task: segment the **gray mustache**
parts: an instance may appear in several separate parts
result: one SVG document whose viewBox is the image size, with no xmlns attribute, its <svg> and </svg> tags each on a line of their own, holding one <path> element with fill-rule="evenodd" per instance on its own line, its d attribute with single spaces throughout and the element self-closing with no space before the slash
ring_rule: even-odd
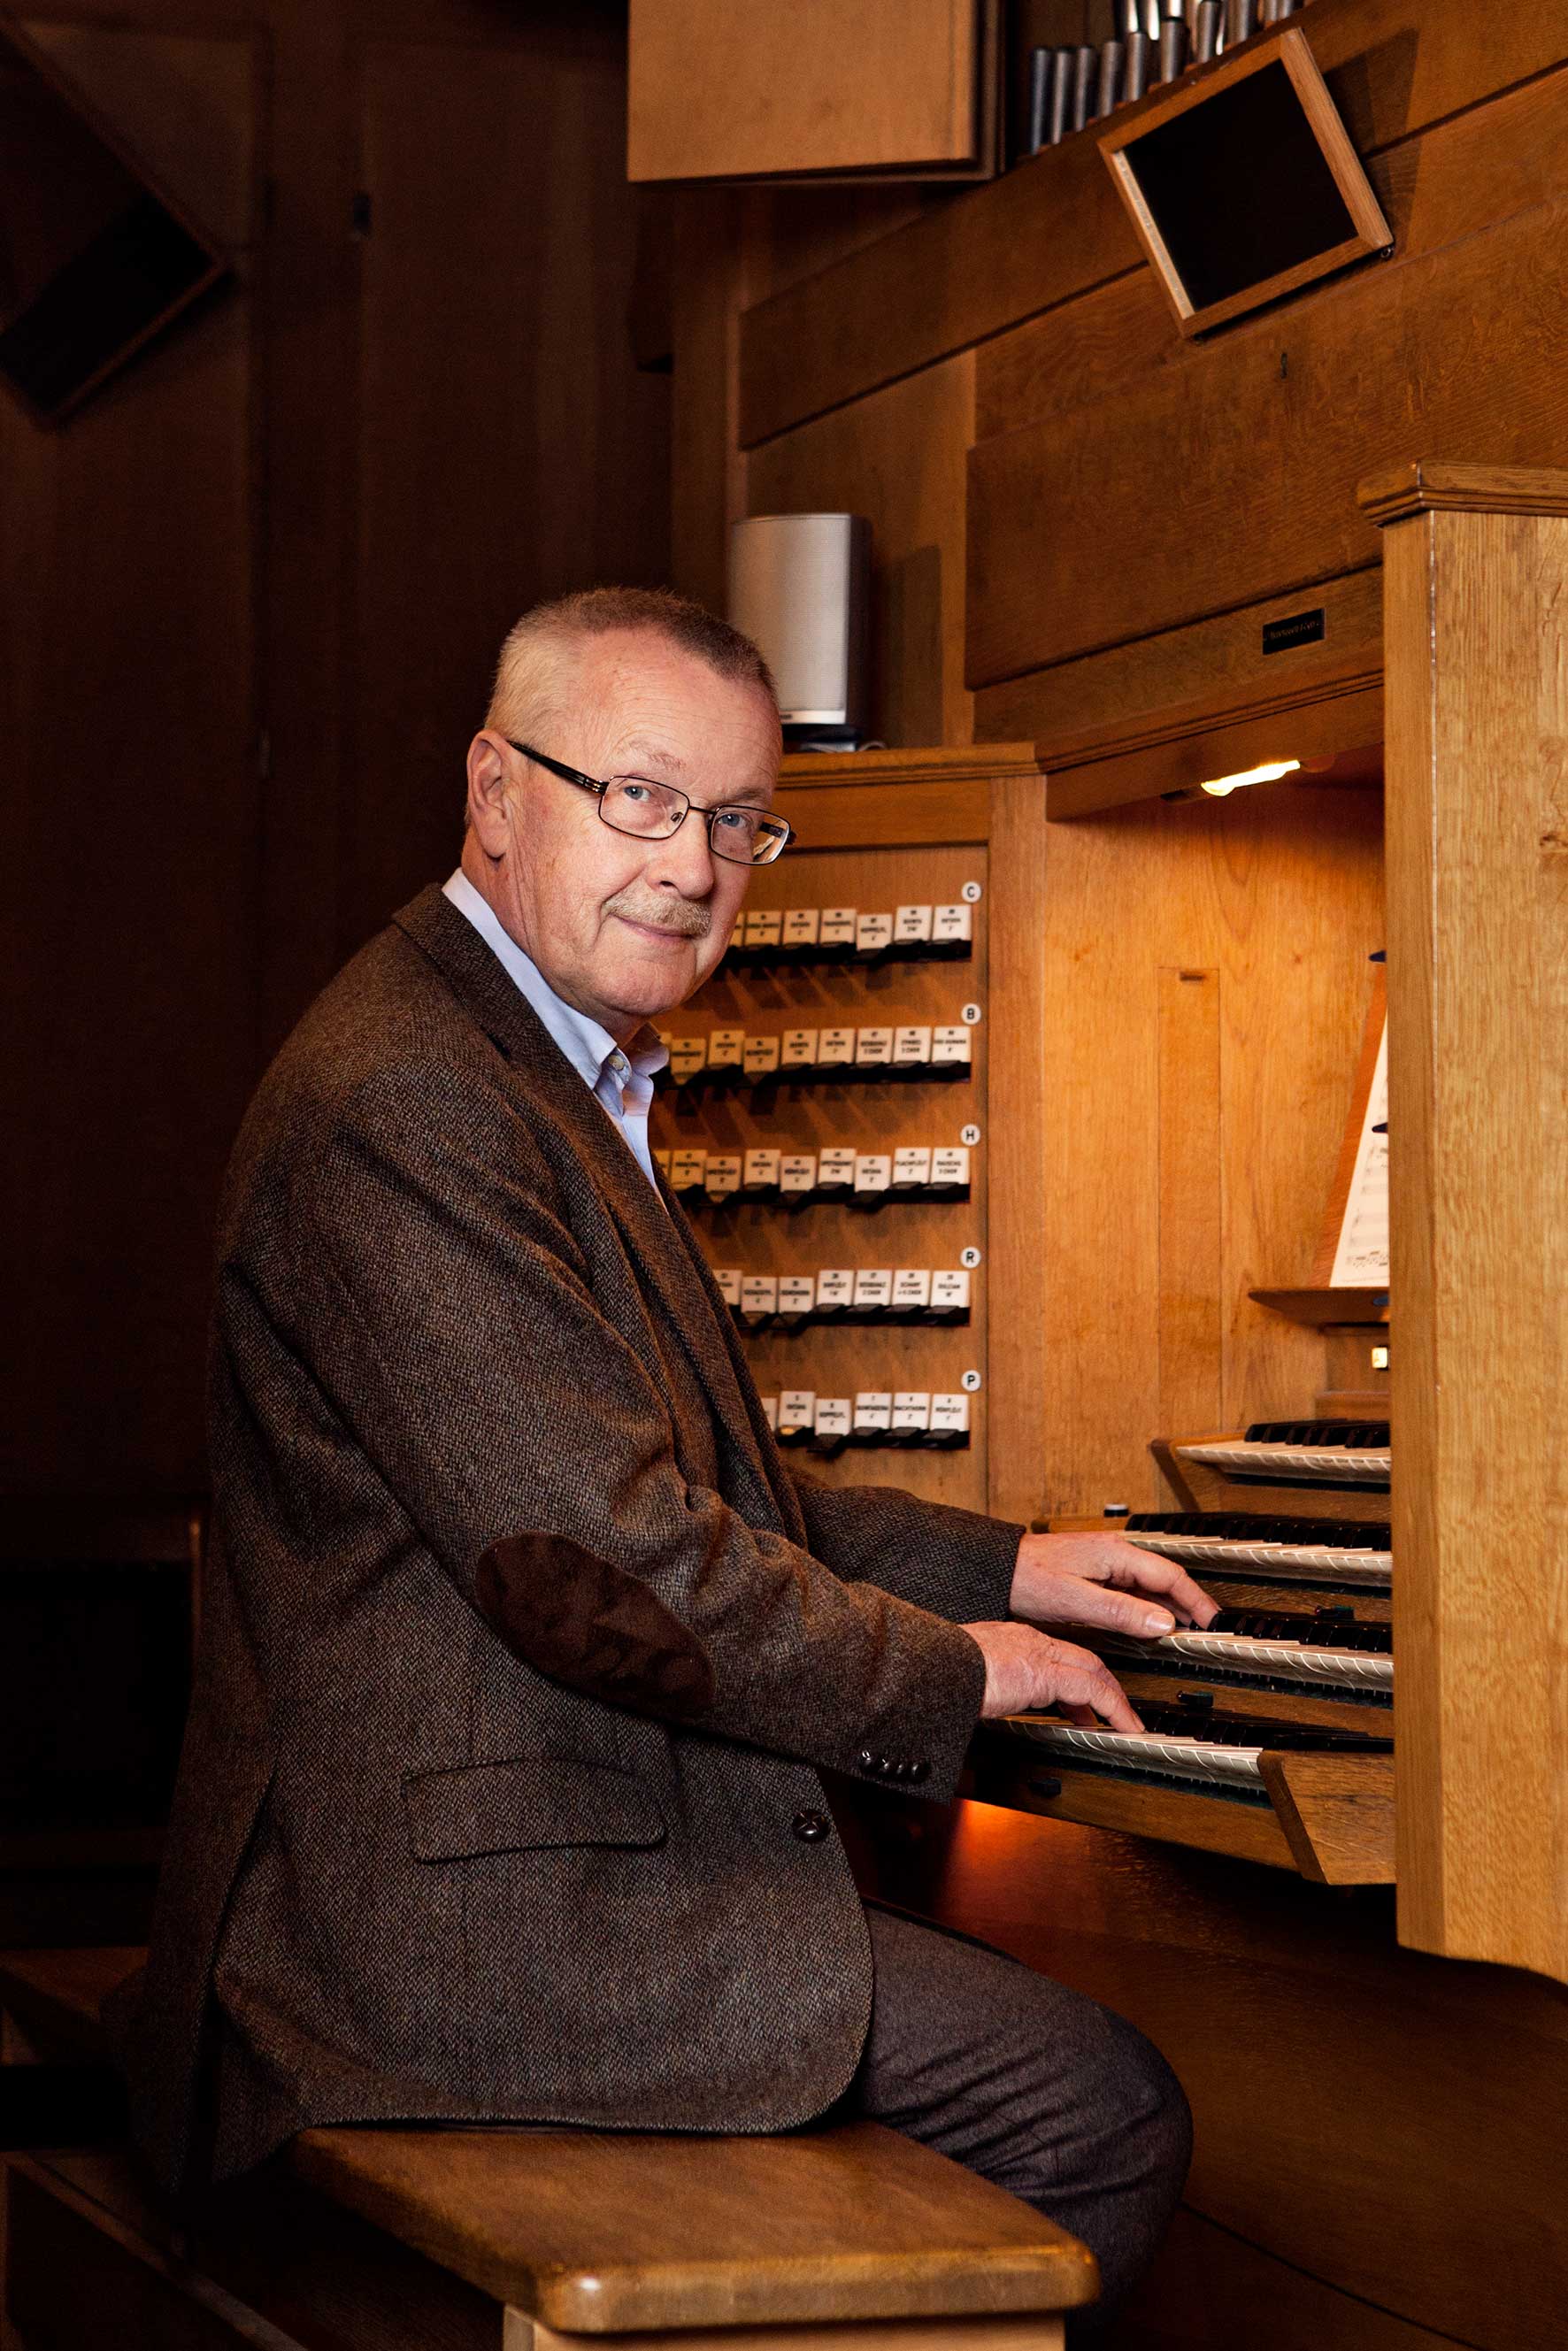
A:
<svg viewBox="0 0 1568 2351">
<path fill-rule="evenodd" d="M 694 902 L 659 897 L 649 899 L 631 891 L 619 893 L 605 904 L 607 912 L 656 929 L 692 938 L 706 936 L 713 925 L 710 909 Z"/>
</svg>

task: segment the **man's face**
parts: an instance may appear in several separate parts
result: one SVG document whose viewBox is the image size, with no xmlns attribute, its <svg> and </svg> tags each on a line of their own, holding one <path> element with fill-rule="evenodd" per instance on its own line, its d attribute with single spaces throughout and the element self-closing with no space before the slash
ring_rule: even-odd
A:
<svg viewBox="0 0 1568 2351">
<path fill-rule="evenodd" d="M 464 853 L 466 870 L 477 853 L 486 872 L 473 872 L 503 923 L 558 994 L 624 1042 L 641 1024 L 680 1005 L 718 964 L 745 894 L 751 869 L 714 857 L 697 805 L 669 839 L 649 840 L 622 834 L 600 820 L 598 798 L 551 775 L 507 747 L 504 737 L 487 731 L 470 747 L 470 777 L 503 762 L 502 790 L 470 798 L 475 821 Z M 561 714 L 534 747 L 602 781 L 637 775 L 673 785 L 702 807 L 771 801 L 779 758 L 779 726 L 766 696 L 754 687 L 729 682 L 650 629 L 585 639 L 567 653 Z"/>
</svg>

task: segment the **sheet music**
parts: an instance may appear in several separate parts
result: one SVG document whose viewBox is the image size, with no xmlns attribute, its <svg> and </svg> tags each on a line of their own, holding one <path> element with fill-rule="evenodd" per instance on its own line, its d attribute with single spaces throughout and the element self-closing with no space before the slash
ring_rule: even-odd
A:
<svg viewBox="0 0 1568 2351">
<path fill-rule="evenodd" d="M 1389 1280 L 1389 1229 L 1387 1138 L 1387 1027 L 1385 1019 L 1363 1124 L 1332 1273 L 1332 1287 L 1385 1287 Z"/>
</svg>

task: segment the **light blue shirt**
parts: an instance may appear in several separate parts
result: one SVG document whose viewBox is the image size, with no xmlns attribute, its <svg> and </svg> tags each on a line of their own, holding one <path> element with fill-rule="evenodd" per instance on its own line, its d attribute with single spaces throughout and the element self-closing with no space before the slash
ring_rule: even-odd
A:
<svg viewBox="0 0 1568 2351">
<path fill-rule="evenodd" d="M 657 1188 L 648 1135 L 648 1114 L 653 1092 L 653 1076 L 669 1062 L 669 1051 L 649 1026 L 624 1050 L 600 1023 L 566 1003 L 550 987 L 532 960 L 504 928 L 491 906 L 459 867 L 444 885 L 444 894 L 475 928 L 493 952 L 558 1046 L 618 1128 L 656 1192 Z"/>
</svg>

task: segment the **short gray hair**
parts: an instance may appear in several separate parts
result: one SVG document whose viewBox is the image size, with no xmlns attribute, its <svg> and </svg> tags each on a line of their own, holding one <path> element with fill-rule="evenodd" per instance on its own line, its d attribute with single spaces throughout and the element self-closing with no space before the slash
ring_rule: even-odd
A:
<svg viewBox="0 0 1568 2351">
<path fill-rule="evenodd" d="M 650 631 L 704 663 L 720 677 L 757 689 L 779 710 L 776 686 L 765 657 L 748 637 L 696 602 L 665 589 L 601 587 L 543 601 L 527 611 L 508 632 L 500 650 L 486 726 L 510 737 L 536 740 L 554 716 L 552 687 L 559 664 L 551 657 L 578 640 L 629 631 Z"/>
</svg>

